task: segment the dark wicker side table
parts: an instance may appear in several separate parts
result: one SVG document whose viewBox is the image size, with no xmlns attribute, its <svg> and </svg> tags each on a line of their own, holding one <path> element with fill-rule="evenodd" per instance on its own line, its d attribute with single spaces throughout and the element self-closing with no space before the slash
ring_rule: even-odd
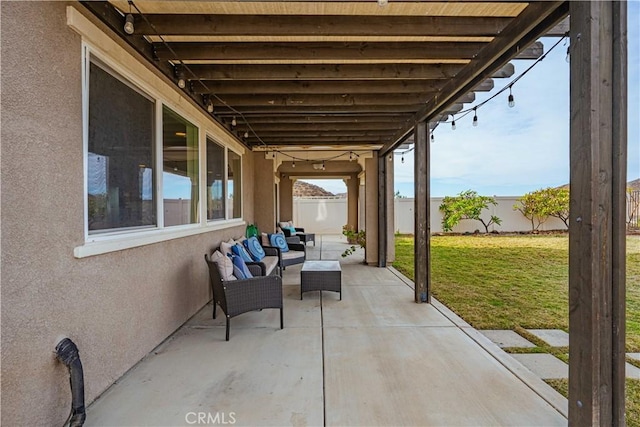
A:
<svg viewBox="0 0 640 427">
<path fill-rule="evenodd" d="M 301 301 L 303 298 L 303 293 L 309 291 L 317 290 L 322 291 L 324 290 L 329 291 L 339 292 L 341 301 L 342 297 L 341 290 L 341 270 L 339 261 L 305 261 L 301 270 Z"/>
</svg>

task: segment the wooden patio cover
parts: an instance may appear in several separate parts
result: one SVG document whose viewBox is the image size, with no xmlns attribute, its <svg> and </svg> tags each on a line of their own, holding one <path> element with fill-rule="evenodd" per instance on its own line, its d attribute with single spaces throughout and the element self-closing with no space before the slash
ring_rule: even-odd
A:
<svg viewBox="0 0 640 427">
<path fill-rule="evenodd" d="M 378 150 L 385 154 L 410 136 L 416 123 L 426 120 L 436 121 L 462 109 L 462 102 L 473 102 L 475 91 L 489 91 L 494 85 L 492 78 L 510 77 L 515 69 L 507 62 L 513 58 L 536 59 L 543 53 L 543 46 L 537 39 L 544 34 L 564 34 L 566 25 L 555 26 L 568 14 L 568 3 L 548 1 L 526 2 L 477 2 L 391 1 L 382 8 L 375 0 L 337 1 L 139 1 L 86 2 L 82 3 L 176 83 L 181 71 L 186 79 L 185 94 L 204 109 L 212 102 L 214 109 L 211 114 L 250 149 L 284 151 L 316 148 L 347 151 Z M 133 14 L 135 31 L 131 36 L 123 31 L 124 16 L 128 13 Z"/>
</svg>

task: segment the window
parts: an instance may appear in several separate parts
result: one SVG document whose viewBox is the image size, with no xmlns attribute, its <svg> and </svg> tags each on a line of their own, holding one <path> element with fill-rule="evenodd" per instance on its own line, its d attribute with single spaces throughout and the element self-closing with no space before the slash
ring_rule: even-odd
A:
<svg viewBox="0 0 640 427">
<path fill-rule="evenodd" d="M 242 200 L 241 193 L 241 156 L 230 150 L 228 152 L 228 184 L 227 182 L 229 202 L 228 205 L 229 213 L 228 218 L 241 218 L 241 204 Z"/>
<path fill-rule="evenodd" d="M 89 67 L 88 137 L 87 178 L 88 207 L 87 211 L 88 229 L 90 234 L 123 229 L 156 226 L 156 201 L 153 168 L 154 160 L 154 102 L 120 78 L 105 66 L 92 58 Z"/>
<path fill-rule="evenodd" d="M 91 47 L 84 45 L 83 99 L 85 126 L 85 165 L 86 171 L 85 244 L 74 249 L 76 257 L 82 257 L 208 231 L 204 226 L 226 228 L 225 221 L 241 218 L 241 156 L 211 137 L 204 138 L 203 131 L 216 132 L 208 127 L 212 122 L 189 105 L 177 110 L 167 104 L 180 105 L 179 98 L 173 88 L 151 85 L 142 71 L 140 76 L 133 77 L 126 72 L 126 66 L 99 53 L 95 56 Z"/>
<path fill-rule="evenodd" d="M 216 220 L 225 219 L 224 175 L 224 157 L 225 151 L 223 147 L 219 145 L 209 138 L 207 138 L 207 220 Z"/>
<path fill-rule="evenodd" d="M 198 223 L 199 219 L 198 211 L 199 193 L 198 152 L 198 128 L 165 106 L 163 110 L 163 190 L 164 226 Z"/>
</svg>

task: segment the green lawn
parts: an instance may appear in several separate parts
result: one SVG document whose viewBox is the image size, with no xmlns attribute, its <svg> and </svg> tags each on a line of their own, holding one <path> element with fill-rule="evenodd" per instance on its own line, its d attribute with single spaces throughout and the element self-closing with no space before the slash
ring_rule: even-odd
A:
<svg viewBox="0 0 640 427">
<path fill-rule="evenodd" d="M 556 349 L 549 347 L 526 332 L 528 328 L 550 328 L 568 330 L 568 235 L 497 236 L 493 235 L 454 236 L 435 236 L 431 238 L 432 270 L 432 295 L 477 329 L 510 329 L 516 331 L 537 344 L 536 349 L 511 351 L 549 352 L 566 361 L 568 349 Z M 629 236 L 627 240 L 627 315 L 626 346 L 628 352 L 640 352 L 640 236 Z M 396 236 L 396 260 L 392 265 L 410 278 L 414 278 L 414 257 L 413 236 Z M 627 380 L 627 426 L 640 426 L 640 381 Z M 558 390 L 566 394 L 566 381 L 549 381 Z"/>
</svg>

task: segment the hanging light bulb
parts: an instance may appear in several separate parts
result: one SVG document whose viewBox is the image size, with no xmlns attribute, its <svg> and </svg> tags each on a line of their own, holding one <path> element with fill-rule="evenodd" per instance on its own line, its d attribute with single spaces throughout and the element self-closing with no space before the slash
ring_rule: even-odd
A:
<svg viewBox="0 0 640 427">
<path fill-rule="evenodd" d="M 322 170 L 325 170 L 325 163 L 323 159 L 322 166 Z"/>
<path fill-rule="evenodd" d="M 351 151 L 349 154 L 349 161 L 351 162 L 353 159 L 353 154 Z"/>
<path fill-rule="evenodd" d="M 209 113 L 213 113 L 214 109 L 214 106 L 212 98 L 210 95 L 203 95 L 203 100 L 207 110 Z"/>
<path fill-rule="evenodd" d="M 473 108 L 474 114 L 472 125 L 475 127 L 479 126 L 478 125 L 478 119 L 476 111 L 476 107 Z"/>
<path fill-rule="evenodd" d="M 126 33 L 130 35 L 134 33 L 134 19 L 133 15 L 130 13 L 126 15 L 125 20 L 124 28 L 123 28 L 125 32 Z"/>
<path fill-rule="evenodd" d="M 237 122 L 235 116 L 232 119 L 231 124 L 234 128 L 237 124 Z"/>
<path fill-rule="evenodd" d="M 511 86 L 509 86 L 509 90 L 510 92 L 508 98 L 508 106 L 511 108 L 513 108 L 515 105 L 514 97 L 511 92 Z"/>
<path fill-rule="evenodd" d="M 249 137 L 249 133 L 250 132 L 246 131 L 244 133 L 244 138 L 248 138 Z"/>
<path fill-rule="evenodd" d="M 456 130 L 456 123 L 454 118 L 451 123 L 451 128 L 452 130 Z"/>
<path fill-rule="evenodd" d="M 377 2 L 380 7 L 384 7 L 387 6 L 388 2 L 388 0 L 377 0 Z"/>
<path fill-rule="evenodd" d="M 179 88 L 184 89 L 186 86 L 186 81 L 183 68 L 180 66 L 176 66 L 175 69 L 175 74 L 178 80 L 177 85 L 178 83 Z"/>
<path fill-rule="evenodd" d="M 436 142 L 435 141 L 435 138 L 433 132 L 430 137 L 432 143 Z"/>
<path fill-rule="evenodd" d="M 401 161 L 402 164 L 404 164 L 404 154 L 402 154 Z"/>
<path fill-rule="evenodd" d="M 566 62 L 569 63 L 570 63 L 570 44 L 567 48 L 565 59 Z"/>
<path fill-rule="evenodd" d="M 295 168 L 295 160 L 293 160 L 292 163 L 292 168 Z"/>
</svg>

